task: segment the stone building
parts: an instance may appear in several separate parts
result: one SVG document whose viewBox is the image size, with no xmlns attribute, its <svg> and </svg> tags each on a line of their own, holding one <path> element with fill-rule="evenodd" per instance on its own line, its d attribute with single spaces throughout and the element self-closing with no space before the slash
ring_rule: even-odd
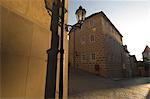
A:
<svg viewBox="0 0 150 99">
<path fill-rule="evenodd" d="M 80 24 L 80 20 L 77 20 L 77 22 L 74 26 L 70 31 L 69 42 L 69 64 L 75 68 L 77 68 L 105 77 L 123 77 L 128 71 L 128 75 L 130 75 L 130 70 L 129 57 L 129 53 L 126 53 L 127 50 L 125 49 L 123 45 L 122 38 L 123 37 L 117 29 L 103 12 L 101 11 L 102 12 L 95 13 L 83 19 L 81 27 L 76 27 Z M 83 8 L 80 6 L 78 10 Z M 125 72 L 124 69 L 127 69 Z"/>
<path fill-rule="evenodd" d="M 129 52 L 127 48 L 127 45 L 124 45 L 123 47 L 122 56 L 123 62 L 122 60 L 123 68 L 123 73 L 124 77 L 131 77 L 132 75 L 132 71 L 131 64 L 134 64 L 132 63 L 131 62 L 130 57 L 131 59 Z"/>
<path fill-rule="evenodd" d="M 137 61 L 137 68 L 138 70 L 137 75 L 140 76 L 146 76 L 145 68 L 145 64 L 144 61 Z"/>
<path fill-rule="evenodd" d="M 149 77 L 150 75 L 150 48 L 147 46 L 146 46 L 142 54 L 143 55 L 143 59 L 145 66 L 145 71 Z"/>
<path fill-rule="evenodd" d="M 146 46 L 142 54 L 143 56 L 143 61 L 148 62 L 150 63 L 150 48 L 147 46 Z"/>
<path fill-rule="evenodd" d="M 46 51 L 49 49 L 51 41 L 51 37 L 50 24 L 51 16 L 49 16 L 46 9 L 45 10 L 45 5 L 44 0 L 0 0 L 0 79 L 0 99 L 10 99 L 12 98 L 17 99 L 15 98 L 22 99 L 44 99 L 45 86 L 47 61 L 47 55 Z M 67 98 L 68 84 L 68 76 L 67 71 L 68 61 L 67 59 L 68 55 L 67 51 L 68 47 L 67 33 L 65 33 L 64 36 L 64 42 L 65 42 L 64 46 L 65 50 L 64 54 L 64 72 L 65 70 L 64 77 L 64 95 L 65 99 Z M 57 81 L 56 92 L 58 96 L 58 80 Z M 67 23 L 67 12 L 65 18 L 65 23 Z M 68 4 L 67 0 L 66 1 L 66 10 Z M 58 56 L 58 60 L 59 62 L 59 58 Z M 59 67 L 58 70 L 59 72 Z"/>
<path fill-rule="evenodd" d="M 130 55 L 130 63 L 132 74 L 133 77 L 137 76 L 138 73 L 137 62 L 135 55 Z"/>
</svg>

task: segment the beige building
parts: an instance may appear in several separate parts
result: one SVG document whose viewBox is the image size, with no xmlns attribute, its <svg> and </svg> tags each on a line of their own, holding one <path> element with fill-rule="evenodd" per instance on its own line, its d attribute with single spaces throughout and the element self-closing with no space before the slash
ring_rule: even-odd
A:
<svg viewBox="0 0 150 99">
<path fill-rule="evenodd" d="M 83 20 L 81 28 L 75 27 L 79 25 L 80 21 L 81 20 L 78 21 L 70 31 L 69 42 L 69 64 L 75 68 L 79 68 L 86 71 L 105 77 L 122 77 L 124 76 L 124 69 L 128 69 L 125 72 L 126 74 L 127 72 L 129 76 L 130 70 L 129 72 L 130 67 L 129 60 L 129 53 L 126 52 L 126 50 L 123 45 L 122 38 L 123 37 L 117 29 L 102 11 L 101 12 L 95 13 L 87 17 Z M 79 9 L 77 11 L 82 8 L 83 7 L 79 7 Z"/>
<path fill-rule="evenodd" d="M 46 51 L 49 49 L 51 42 L 50 44 L 51 38 L 51 32 L 49 31 L 51 18 L 48 14 L 45 8 L 45 5 L 44 0 L 1 0 L 0 3 L 0 76 L 1 80 L 0 82 L 1 88 L 0 93 L 1 97 L 7 99 L 13 98 L 32 99 L 43 99 L 44 97 L 45 86 L 47 61 L 47 55 Z M 68 74 L 67 75 L 68 58 L 67 60 L 68 54 L 67 32 L 64 35 L 64 46 L 65 50 L 64 55 L 64 90 L 64 97 L 67 98 Z M 58 89 L 58 82 L 59 76 L 57 75 L 57 80 L 56 92 L 57 94 L 59 90 Z M 65 18 L 65 23 L 67 23 L 67 12 Z M 66 10 L 68 4 L 67 0 L 66 1 Z M 57 73 L 58 75 L 59 73 L 59 65 L 58 68 Z M 58 56 L 58 60 L 59 62 L 59 58 Z"/>
</svg>

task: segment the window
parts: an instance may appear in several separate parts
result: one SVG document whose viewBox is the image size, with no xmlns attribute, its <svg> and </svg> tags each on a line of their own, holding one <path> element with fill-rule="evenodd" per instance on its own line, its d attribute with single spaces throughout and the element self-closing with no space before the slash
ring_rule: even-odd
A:
<svg viewBox="0 0 150 99">
<path fill-rule="evenodd" d="M 85 44 L 85 37 L 84 35 L 81 39 L 81 44 Z"/>
<path fill-rule="evenodd" d="M 85 54 L 82 55 L 82 56 L 83 61 L 84 60 L 86 59 Z"/>
<path fill-rule="evenodd" d="M 93 42 L 95 41 L 95 36 L 93 35 L 90 36 L 90 41 Z"/>
<path fill-rule="evenodd" d="M 99 65 L 95 65 L 95 71 L 99 72 Z"/>
<path fill-rule="evenodd" d="M 91 20 L 90 19 L 89 24 L 91 27 L 95 27 L 96 25 L 96 21 L 95 20 Z"/>
<path fill-rule="evenodd" d="M 92 55 L 92 60 L 95 60 L 96 59 L 95 54 L 96 53 L 92 53 L 91 57 Z"/>
</svg>

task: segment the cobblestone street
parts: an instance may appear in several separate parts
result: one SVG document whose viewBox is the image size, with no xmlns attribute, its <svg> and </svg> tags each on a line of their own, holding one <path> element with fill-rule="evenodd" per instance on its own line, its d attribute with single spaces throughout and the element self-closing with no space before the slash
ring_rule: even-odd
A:
<svg viewBox="0 0 150 99">
<path fill-rule="evenodd" d="M 95 75 L 93 75 L 89 73 L 78 70 L 74 70 L 72 69 L 70 70 L 69 81 L 69 99 L 75 98 L 76 99 L 150 99 L 150 77 L 136 78 L 122 79 L 108 79 L 99 77 Z"/>
</svg>

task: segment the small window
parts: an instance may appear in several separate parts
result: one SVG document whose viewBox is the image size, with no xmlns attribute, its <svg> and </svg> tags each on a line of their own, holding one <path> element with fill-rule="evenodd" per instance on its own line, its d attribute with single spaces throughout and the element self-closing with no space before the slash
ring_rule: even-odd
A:
<svg viewBox="0 0 150 99">
<path fill-rule="evenodd" d="M 91 42 L 94 42 L 95 41 L 95 37 L 96 36 L 92 35 L 90 37 Z"/>
<path fill-rule="evenodd" d="M 96 21 L 95 20 L 91 20 L 90 19 L 89 24 L 91 27 L 95 27 L 96 25 Z"/>
<path fill-rule="evenodd" d="M 95 53 L 92 53 L 92 60 L 95 60 L 96 58 Z"/>
<path fill-rule="evenodd" d="M 82 56 L 83 61 L 84 60 L 86 59 L 86 58 L 84 54 Z"/>
<path fill-rule="evenodd" d="M 95 65 L 95 71 L 99 72 L 99 65 Z"/>
<path fill-rule="evenodd" d="M 81 44 L 85 44 L 85 37 L 84 35 L 81 39 Z"/>
</svg>

